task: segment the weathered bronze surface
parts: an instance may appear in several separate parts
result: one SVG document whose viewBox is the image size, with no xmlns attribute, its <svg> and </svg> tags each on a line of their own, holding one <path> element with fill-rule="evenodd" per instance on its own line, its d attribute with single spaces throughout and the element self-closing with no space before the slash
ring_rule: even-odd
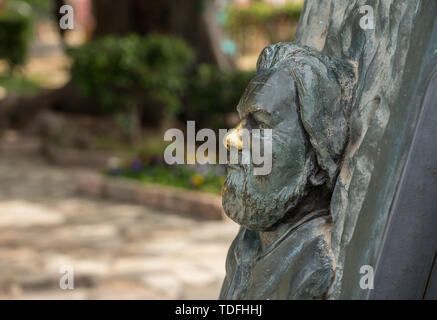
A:
<svg viewBox="0 0 437 320">
<path fill-rule="evenodd" d="M 330 227 L 329 204 L 348 137 L 349 108 L 355 79 L 354 68 L 350 63 L 329 57 L 313 49 L 289 43 L 280 43 L 266 48 L 259 58 L 256 75 L 249 84 L 237 107 L 241 120 L 239 126 L 247 129 L 272 128 L 272 172 L 265 176 L 253 174 L 253 164 L 229 167 L 223 191 L 223 206 L 228 216 L 242 226 L 229 251 L 227 266 L 227 275 L 221 293 L 221 298 L 240 299 L 244 298 L 257 299 L 292 298 L 301 299 L 324 298 L 334 276 L 333 256 L 330 247 Z"/>
<path fill-rule="evenodd" d="M 424 92 L 437 60 L 435 45 L 437 18 L 437 3 L 433 1 L 409 0 L 402 1 L 380 0 L 306 0 L 294 43 L 282 43 L 269 46 L 260 55 L 255 78 L 250 82 L 237 108 L 241 119 L 240 127 L 249 128 L 271 128 L 273 132 L 273 163 L 271 175 L 254 177 L 252 165 L 230 167 L 223 191 L 223 206 L 228 216 L 242 226 L 229 251 L 226 266 L 227 273 L 220 295 L 220 299 L 307 299 L 368 298 L 370 293 L 359 286 L 360 267 L 366 264 L 376 269 L 380 263 L 396 193 L 413 137 Z M 360 26 L 360 8 L 363 4 L 374 8 L 374 29 L 363 30 Z M 376 284 L 375 291 L 384 290 L 384 296 L 395 295 L 394 291 L 402 291 L 402 297 L 412 296 L 413 291 L 392 285 L 389 294 L 386 277 Z M 419 295 L 426 283 L 427 271 L 433 260 L 426 255 L 420 266 L 425 279 L 412 281 Z M 425 213 L 411 212 L 421 219 Z"/>
</svg>

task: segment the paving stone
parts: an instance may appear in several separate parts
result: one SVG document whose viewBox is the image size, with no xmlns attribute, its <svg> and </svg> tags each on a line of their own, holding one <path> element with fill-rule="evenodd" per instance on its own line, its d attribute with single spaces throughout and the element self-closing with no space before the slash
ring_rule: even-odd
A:
<svg viewBox="0 0 437 320">
<path fill-rule="evenodd" d="M 183 294 L 183 285 L 174 277 L 168 274 L 156 274 L 152 275 L 147 275 L 143 277 L 142 282 L 147 286 L 160 293 L 168 299 L 180 299 Z"/>
<path fill-rule="evenodd" d="M 0 228 L 9 227 L 18 227 L 43 226 L 52 226 L 61 224 L 64 219 L 61 215 L 56 212 L 42 206 L 38 204 L 34 204 L 26 201 L 18 200 L 12 200 L 0 203 Z"/>
<path fill-rule="evenodd" d="M 39 158 L 0 157 L 0 299 L 217 299 L 225 270 L 224 266 L 227 249 L 238 230 L 238 226 L 228 220 L 214 221 L 182 216 L 154 209 L 143 204 L 133 204 L 84 196 L 77 193 L 75 177 L 95 174 L 81 169 L 52 167 Z M 75 273 L 75 290 L 60 290 L 59 285 L 60 275 L 59 270 L 62 265 L 71 265 Z M 124 200 L 131 196 L 128 192 L 120 198 Z"/>
</svg>

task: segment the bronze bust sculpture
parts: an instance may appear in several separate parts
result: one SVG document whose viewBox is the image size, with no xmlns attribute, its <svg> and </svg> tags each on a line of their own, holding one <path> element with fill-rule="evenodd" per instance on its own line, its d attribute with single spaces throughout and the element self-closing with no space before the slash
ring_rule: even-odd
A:
<svg viewBox="0 0 437 320">
<path fill-rule="evenodd" d="M 330 57 L 311 48 L 290 43 L 280 43 L 268 47 L 261 53 L 257 65 L 257 73 L 248 86 L 237 107 L 241 122 L 231 134 L 238 135 L 239 129 L 272 128 L 272 169 L 270 174 L 263 176 L 253 174 L 254 164 L 230 166 L 223 190 L 223 206 L 227 215 L 242 227 L 230 247 L 226 264 L 226 275 L 220 295 L 220 299 L 324 299 L 334 278 L 335 259 L 331 249 L 330 236 L 331 228 L 330 205 L 333 189 L 337 179 L 349 133 L 349 112 L 355 81 L 354 68 L 349 62 Z M 234 139 L 227 139 L 227 147 L 232 148 Z"/>
</svg>

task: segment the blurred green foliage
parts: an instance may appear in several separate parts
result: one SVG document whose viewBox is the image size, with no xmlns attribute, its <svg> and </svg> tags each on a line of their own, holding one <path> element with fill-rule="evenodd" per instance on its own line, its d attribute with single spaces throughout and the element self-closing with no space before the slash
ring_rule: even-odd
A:
<svg viewBox="0 0 437 320">
<path fill-rule="evenodd" d="M 234 112 L 239 100 L 251 78 L 254 76 L 255 72 L 249 71 L 236 70 L 222 71 L 218 67 L 204 64 L 199 66 L 196 74 L 192 77 L 186 99 L 186 110 L 187 118 L 196 120 L 201 124 L 215 129 L 228 127 L 225 118 L 229 113 Z"/>
<path fill-rule="evenodd" d="M 25 63 L 27 55 L 31 32 L 31 28 L 32 20 L 29 7 L 23 2 L 20 6 L 18 2 L 13 6 L 9 6 L 7 10 L 0 12 L 0 59 L 5 59 L 11 71 L 16 67 Z"/>
<path fill-rule="evenodd" d="M 38 79 L 29 78 L 19 74 L 12 75 L 0 75 L 0 87 L 4 88 L 8 94 L 23 95 L 32 95 L 41 92 L 42 88 Z"/>
<path fill-rule="evenodd" d="M 148 184 L 153 183 L 188 189 L 202 191 L 211 193 L 220 194 L 225 177 L 225 175 L 218 175 L 212 169 L 203 175 L 195 171 L 188 166 L 182 165 L 177 165 L 173 166 L 144 164 L 138 159 L 134 159 L 124 165 L 120 168 L 110 170 L 106 173 L 111 176 L 122 177 L 137 180 L 143 183 Z"/>
<path fill-rule="evenodd" d="M 282 6 L 273 6 L 265 2 L 260 1 L 258 2 L 253 2 L 247 7 L 242 8 L 233 6 L 229 6 L 226 11 L 227 11 L 228 17 L 225 23 L 226 27 L 232 30 L 240 29 L 244 26 L 249 25 L 256 25 L 261 26 L 272 21 L 276 21 L 285 18 L 285 19 L 297 21 L 303 8 L 303 4 L 288 3 Z"/>
<path fill-rule="evenodd" d="M 150 35 L 143 37 L 133 34 L 128 36 L 118 36 L 112 35 L 101 38 L 69 51 L 73 59 L 71 70 L 72 79 L 85 95 L 95 97 L 105 111 L 111 112 L 128 109 L 137 106 L 149 98 L 155 99 L 165 105 L 167 114 L 176 114 L 180 106 L 179 96 L 187 85 L 185 75 L 194 60 L 194 52 L 183 40 L 170 36 Z"/>
<path fill-rule="evenodd" d="M 48 13 L 52 9 L 53 5 L 53 0 L 7 0 L 7 3 L 8 7 L 12 7 L 23 6 L 23 3 L 30 7 L 34 13 L 43 13 L 41 12 Z"/>
<path fill-rule="evenodd" d="M 225 118 L 228 113 L 233 112 L 244 90 L 254 73 L 245 71 L 236 70 L 222 71 L 218 67 L 209 65 L 201 65 L 193 72 L 191 67 L 194 60 L 193 50 L 182 40 L 173 37 L 153 35 L 142 37 L 135 35 L 127 36 L 109 36 L 96 40 L 76 49 L 70 49 L 70 53 L 73 59 L 71 70 L 72 79 L 85 95 L 95 97 L 105 112 L 115 112 L 152 100 L 159 101 L 164 107 L 166 115 L 182 115 L 183 120 L 195 120 L 212 128 L 222 128 L 226 126 Z M 118 114 L 120 123 L 129 122 Z"/>
<path fill-rule="evenodd" d="M 253 37 L 248 37 L 251 35 L 258 37 L 264 38 L 268 44 L 284 41 L 292 41 L 294 36 L 295 29 L 297 25 L 303 7 L 303 3 L 288 3 L 281 6 L 274 6 L 262 1 L 253 2 L 247 7 L 239 7 L 231 5 L 224 10 L 223 25 L 232 39 L 237 43 L 241 55 L 252 49 Z"/>
<path fill-rule="evenodd" d="M 128 144 L 124 141 L 116 140 L 110 138 L 104 135 L 100 136 L 92 143 L 91 148 L 97 150 L 104 150 L 114 152 L 122 152 L 129 155 L 134 156 L 139 156 L 146 162 L 151 158 L 160 157 L 164 154 L 164 150 L 170 143 L 163 140 L 162 135 L 158 131 L 152 130 L 154 131 L 149 130 L 140 140 L 133 143 Z"/>
</svg>

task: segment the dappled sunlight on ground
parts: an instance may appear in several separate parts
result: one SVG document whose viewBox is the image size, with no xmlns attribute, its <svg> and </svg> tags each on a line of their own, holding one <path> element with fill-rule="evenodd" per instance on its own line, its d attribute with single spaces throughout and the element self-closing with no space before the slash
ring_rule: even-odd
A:
<svg viewBox="0 0 437 320">
<path fill-rule="evenodd" d="M 224 273 L 226 251 L 238 229 L 237 225 L 229 221 L 199 221 L 134 205 L 80 197 L 76 194 L 72 176 L 84 170 L 50 167 L 40 158 L 1 158 L 0 159 L 0 298 L 13 299 L 133 299 L 217 299 Z M 74 268 L 75 290 L 61 290 L 59 286 L 59 267 L 69 265 Z"/>
</svg>

